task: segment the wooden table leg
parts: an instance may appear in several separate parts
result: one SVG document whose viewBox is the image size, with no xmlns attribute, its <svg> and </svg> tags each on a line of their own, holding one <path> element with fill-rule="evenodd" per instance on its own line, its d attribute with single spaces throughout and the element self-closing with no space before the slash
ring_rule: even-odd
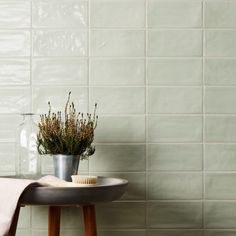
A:
<svg viewBox="0 0 236 236">
<path fill-rule="evenodd" d="M 48 236 L 59 236 L 60 234 L 60 222 L 61 208 L 58 206 L 49 206 L 48 219 Z"/>
<path fill-rule="evenodd" d="M 20 206 L 17 206 L 17 207 L 14 214 L 13 219 L 11 224 L 10 229 L 7 235 L 8 236 L 15 236 L 16 233 L 18 220 L 20 211 Z"/>
<path fill-rule="evenodd" d="M 95 206 L 93 205 L 84 205 L 83 207 L 82 205 L 83 212 L 84 224 L 85 236 L 97 236 L 96 221 L 96 217 Z"/>
</svg>

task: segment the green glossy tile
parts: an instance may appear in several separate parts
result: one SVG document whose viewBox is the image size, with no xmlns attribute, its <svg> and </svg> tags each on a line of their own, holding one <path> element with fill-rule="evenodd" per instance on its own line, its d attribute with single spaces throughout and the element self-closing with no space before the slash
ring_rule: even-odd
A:
<svg viewBox="0 0 236 236">
<path fill-rule="evenodd" d="M 177 58 L 179 59 L 148 59 L 147 68 L 148 85 L 201 85 L 202 81 L 202 60 L 200 59 L 181 59 Z"/>
<path fill-rule="evenodd" d="M 236 179 L 236 174 L 230 173 L 232 174 L 220 174 L 216 173 L 218 174 L 207 174 L 205 178 L 205 193 L 206 199 L 214 200 L 221 199 L 235 199 L 236 197 L 236 187 L 235 183 Z"/>
<path fill-rule="evenodd" d="M 60 234 L 60 235 L 67 236 L 74 236 L 83 235 L 84 231 L 82 230 L 77 230 L 73 229 L 69 230 L 65 230 L 61 229 Z M 33 230 L 32 232 L 32 236 L 43 236 L 47 235 L 48 232 L 44 230 Z"/>
<path fill-rule="evenodd" d="M 202 109 L 202 88 L 200 87 L 160 87 L 162 88 L 156 87 L 152 87 L 148 89 L 148 112 L 151 113 L 201 113 Z"/>
<path fill-rule="evenodd" d="M 186 199 L 202 199 L 202 173 L 148 173 L 148 200 L 166 200 L 171 199 L 169 200 Z"/>
<path fill-rule="evenodd" d="M 16 144 L 14 143 L 0 143 L 0 172 L 2 175 L 7 174 L 15 174 L 15 160 L 18 155 L 17 154 L 19 153 L 12 151 L 16 149 Z"/>
<path fill-rule="evenodd" d="M 112 85 L 110 86 L 117 85 L 145 85 L 145 63 L 144 59 L 108 59 L 100 59 L 92 58 L 90 64 L 91 69 L 90 80 L 91 85 Z"/>
<path fill-rule="evenodd" d="M 101 1 L 91 0 L 91 27 L 109 27 L 113 28 L 120 27 L 126 27 L 124 28 L 132 27 L 130 28 L 137 27 L 141 28 L 145 26 L 145 0 L 128 0 L 124 1 L 116 0 L 111 1 L 107 0 L 99 0 Z"/>
<path fill-rule="evenodd" d="M 145 113 L 145 87 L 125 87 L 127 88 L 121 87 L 97 87 L 95 88 L 90 88 L 90 111 L 93 108 L 95 103 L 99 104 L 99 106 L 98 113 L 107 114 L 141 114 Z M 137 97 L 139 98 L 139 102 L 137 102 Z"/>
<path fill-rule="evenodd" d="M 151 142 L 201 142 L 202 138 L 202 117 L 200 116 L 194 116 L 190 117 L 186 116 L 149 116 L 148 119 L 148 141 Z"/>
<path fill-rule="evenodd" d="M 148 9 L 148 27 L 201 27 L 202 25 L 202 5 L 200 1 L 199 2 L 189 1 L 163 1 L 149 0 Z"/>
<path fill-rule="evenodd" d="M 82 228 L 83 221 L 82 212 L 80 207 L 63 207 L 62 209 L 61 224 L 61 228 L 64 229 L 68 229 L 72 228 L 75 229 Z"/>
<path fill-rule="evenodd" d="M 145 146 L 143 145 L 98 145 L 97 143 L 95 154 L 90 159 L 90 163 L 89 167 L 90 171 L 104 171 L 102 172 L 111 171 L 121 171 L 125 172 L 132 171 L 144 171 L 145 169 Z"/>
<path fill-rule="evenodd" d="M 82 85 L 86 86 L 88 82 L 88 62 L 86 59 L 70 58 L 71 59 L 65 58 L 48 59 L 44 58 L 34 58 L 32 61 L 32 83 L 35 85 L 41 85 L 54 86 L 55 84 L 63 86 Z"/>
<path fill-rule="evenodd" d="M 115 178 L 120 178 L 128 180 L 128 185 L 125 192 L 120 199 L 121 200 L 145 200 L 146 198 L 146 174 L 144 173 L 125 173 L 119 172 L 121 173 L 113 172 L 90 172 L 91 175 L 104 176 Z"/>
<path fill-rule="evenodd" d="M 122 57 L 120 56 L 127 57 L 141 57 L 145 55 L 145 32 L 142 30 L 101 30 L 92 30 L 91 33 L 91 56 L 107 56 Z"/>
<path fill-rule="evenodd" d="M 166 171 L 171 170 L 175 171 L 182 170 L 201 170 L 202 168 L 202 145 L 200 144 L 151 144 L 149 145 L 148 146 L 148 169 L 152 171 L 160 170 L 161 171 L 165 170 Z"/>
<path fill-rule="evenodd" d="M 206 124 L 205 133 L 206 141 L 209 142 L 232 142 L 236 141 L 236 117 L 234 116 L 206 116 Z"/>
<path fill-rule="evenodd" d="M 99 231 L 98 234 L 100 236 L 146 236 L 144 230 L 117 230 L 115 231 L 108 230 L 104 231 Z"/>
<path fill-rule="evenodd" d="M 206 170 L 210 170 L 210 171 L 214 170 L 219 171 L 217 170 L 226 171 L 224 170 L 232 171 L 236 170 L 236 155 L 235 157 L 236 149 L 236 145 L 234 144 L 206 144 L 205 147 L 205 166 Z"/>
<path fill-rule="evenodd" d="M 236 74 L 236 59 L 228 59 L 230 58 L 218 59 L 212 58 L 210 59 L 206 59 L 205 66 L 205 80 L 207 85 L 236 85 L 235 72 Z"/>
<path fill-rule="evenodd" d="M 18 125 L 23 121 L 23 117 L 17 114 L 7 115 L 0 114 L 0 131 L 1 129 L 0 136 L 0 141 L 5 143 L 6 142 L 14 143 L 16 140 L 16 130 Z"/>
<path fill-rule="evenodd" d="M 87 12 L 88 10 L 87 1 L 49 1 L 40 0 L 36 1 L 32 1 L 32 22 L 34 28 L 83 28 L 87 26 Z"/>
<path fill-rule="evenodd" d="M 205 10 L 206 17 L 205 21 L 206 27 L 235 27 L 236 25 L 236 13 L 235 15 L 236 9 L 236 3 L 233 1 L 227 1 L 223 0 L 225 1 L 206 1 Z"/>
<path fill-rule="evenodd" d="M 18 228 L 21 229 L 25 228 L 29 228 L 31 223 L 31 208 L 28 206 L 24 207 L 21 207 L 20 212 L 18 223 Z"/>
<path fill-rule="evenodd" d="M 205 48 L 206 56 L 211 56 L 211 57 L 215 56 L 219 56 L 232 57 L 236 56 L 236 47 L 235 43 L 236 37 L 236 30 L 206 30 L 205 37 Z"/>
<path fill-rule="evenodd" d="M 202 54 L 202 31 L 200 30 L 149 30 L 148 33 L 148 56 L 201 56 Z"/>
<path fill-rule="evenodd" d="M 205 204 L 205 209 L 204 213 L 205 223 L 206 228 L 212 229 L 216 228 L 217 229 L 232 229 L 236 228 L 236 223 L 235 225 L 236 219 L 236 203 L 234 202 L 222 202 L 213 201 L 215 202 L 207 201 Z"/>
<path fill-rule="evenodd" d="M 236 113 L 236 88 L 230 87 L 223 88 L 219 87 L 207 87 L 205 90 L 205 101 L 206 113 Z"/>
<path fill-rule="evenodd" d="M 34 229 L 47 229 L 48 227 L 48 207 L 46 206 L 33 206 L 32 209 L 32 220 L 31 227 Z"/>
<path fill-rule="evenodd" d="M 236 234 L 236 230 L 206 230 L 205 232 L 204 230 L 204 235 L 202 236 L 235 236 Z"/>
<path fill-rule="evenodd" d="M 31 236 L 31 234 L 30 230 L 25 229 L 27 230 L 21 229 L 17 229 L 16 236 Z"/>
<path fill-rule="evenodd" d="M 170 230 L 166 229 L 168 230 L 149 230 L 147 231 L 147 235 L 145 236 L 203 236 L 201 230 Z"/>
<path fill-rule="evenodd" d="M 126 228 L 124 229 L 132 228 L 130 229 L 137 228 L 143 228 L 145 225 L 145 203 L 143 202 L 114 202 L 112 203 L 98 204 L 97 207 L 97 224 L 98 228 L 107 228 L 105 229 L 112 228 Z"/>
<path fill-rule="evenodd" d="M 193 228 L 197 229 L 202 227 L 202 202 L 149 202 L 147 208 L 147 226 L 150 228 L 187 228 Z"/>
<path fill-rule="evenodd" d="M 145 118 L 142 116 L 117 116 L 119 117 L 111 116 L 100 116 L 99 119 L 99 124 L 95 132 L 95 141 L 98 142 L 144 142 L 145 140 Z"/>
</svg>

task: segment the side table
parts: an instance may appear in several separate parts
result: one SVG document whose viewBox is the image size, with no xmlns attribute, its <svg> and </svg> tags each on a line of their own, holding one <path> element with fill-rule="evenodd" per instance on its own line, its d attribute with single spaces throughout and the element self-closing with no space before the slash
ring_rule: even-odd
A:
<svg viewBox="0 0 236 236">
<path fill-rule="evenodd" d="M 49 187 L 33 186 L 26 189 L 21 196 L 19 200 L 17 209 L 16 209 L 15 213 L 10 230 L 7 236 L 15 236 L 17 227 L 18 218 L 21 206 L 30 205 L 45 205 L 49 206 L 48 217 L 48 236 L 60 236 L 60 223 L 61 207 L 66 206 L 80 206 L 83 212 L 84 226 L 85 236 L 97 236 L 95 204 L 101 202 L 110 202 L 119 199 L 123 194 L 128 184 L 127 180 L 116 178 L 98 177 L 98 181 L 96 185 L 80 187 Z"/>
</svg>

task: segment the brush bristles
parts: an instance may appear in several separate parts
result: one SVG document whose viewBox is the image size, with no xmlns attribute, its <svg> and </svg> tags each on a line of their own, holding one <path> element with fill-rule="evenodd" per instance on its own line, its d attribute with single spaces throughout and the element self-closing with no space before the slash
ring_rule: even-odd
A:
<svg viewBox="0 0 236 236">
<path fill-rule="evenodd" d="M 93 185 L 97 183 L 97 176 L 93 176 L 77 175 L 72 175 L 71 178 L 72 178 L 72 182 L 75 183 L 89 185 Z"/>
</svg>

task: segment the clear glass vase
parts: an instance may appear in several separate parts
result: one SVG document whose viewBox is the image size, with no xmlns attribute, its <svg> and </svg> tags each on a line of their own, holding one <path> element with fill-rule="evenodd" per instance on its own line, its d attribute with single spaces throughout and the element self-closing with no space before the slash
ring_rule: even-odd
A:
<svg viewBox="0 0 236 236">
<path fill-rule="evenodd" d="M 21 177 L 26 178 L 34 178 L 41 175 L 41 164 L 40 157 L 37 150 L 37 136 L 38 128 L 35 122 L 34 121 L 34 116 L 36 116 L 32 113 L 24 113 L 22 114 L 23 118 L 23 122 L 18 126 L 17 131 L 17 147 L 16 154 L 18 158 L 17 157 L 16 170 L 16 174 Z"/>
</svg>

